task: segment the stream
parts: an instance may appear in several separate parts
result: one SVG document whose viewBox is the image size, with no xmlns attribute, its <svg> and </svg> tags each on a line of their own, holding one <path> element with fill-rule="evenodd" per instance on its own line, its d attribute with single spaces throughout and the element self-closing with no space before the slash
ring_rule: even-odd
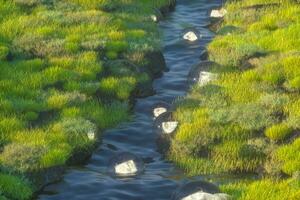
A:
<svg viewBox="0 0 300 200">
<path fill-rule="evenodd" d="M 153 117 L 152 110 L 154 105 L 161 102 L 166 102 L 170 104 L 176 99 L 185 96 L 187 89 L 187 76 L 192 66 L 200 62 L 200 53 L 215 35 L 205 27 L 209 22 L 209 14 L 212 9 L 221 5 L 221 0 L 178 0 L 176 10 L 168 15 L 164 20 L 158 24 L 163 35 L 163 52 L 167 65 L 170 70 L 164 74 L 161 78 L 155 80 L 153 84 L 156 94 L 147 98 L 137 99 L 134 110 L 133 120 L 122 124 L 116 128 L 105 131 L 102 143 L 92 156 L 85 166 L 68 168 L 61 182 L 49 185 L 44 190 L 38 197 L 39 200 L 151 200 L 166 200 L 171 199 L 172 195 L 178 187 L 189 180 L 175 165 L 165 160 L 157 150 L 156 140 L 157 136 L 153 127 Z M 109 175 L 107 167 L 112 156 L 124 151 L 133 153 L 142 158 L 145 162 L 145 169 L 143 173 L 135 177 L 123 179 L 113 177 Z M 192 43 L 183 41 L 182 37 L 183 31 L 187 27 L 192 27 L 198 30 L 203 37 L 199 40 Z M 202 179 L 203 177 L 194 177 L 193 180 Z"/>
</svg>

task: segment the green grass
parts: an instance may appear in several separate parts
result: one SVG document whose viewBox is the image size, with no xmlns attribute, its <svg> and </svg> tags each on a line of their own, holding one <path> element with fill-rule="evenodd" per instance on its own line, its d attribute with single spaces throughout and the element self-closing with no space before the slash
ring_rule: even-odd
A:
<svg viewBox="0 0 300 200">
<path fill-rule="evenodd" d="M 284 124 L 277 124 L 270 127 L 265 131 L 265 135 L 272 140 L 276 141 L 280 141 L 285 139 L 287 137 L 292 134 L 292 130 L 288 125 Z"/>
<path fill-rule="evenodd" d="M 150 73 L 138 73 L 142 71 L 147 71 L 147 59 L 145 55 L 151 51 L 158 51 L 160 47 L 160 34 L 155 23 L 150 18 L 151 14 L 156 13 L 155 9 L 170 3 L 170 0 L 122 0 L 118 1 L 100 0 L 73 0 L 67 1 L 13 0 L 9 1 L 0 0 L 0 129 L 0 173 L 10 173 L 20 177 L 30 172 L 41 171 L 51 167 L 64 166 L 79 152 L 91 153 L 97 140 L 90 140 L 86 134 L 93 131 L 99 138 L 103 130 L 130 119 L 130 108 L 129 101 L 138 85 L 148 82 L 152 78 Z M 7 192 L 0 190 L 0 198 L 15 199 L 27 199 L 31 196 L 17 191 L 24 186 L 17 184 L 13 193 L 14 185 L 6 186 L 0 181 L 1 187 L 8 187 Z"/>
<path fill-rule="evenodd" d="M 299 46 L 300 8 L 296 1 L 264 0 L 242 0 L 240 1 L 227 1 L 225 6 L 228 11 L 223 23 L 215 38 L 208 46 L 209 58 L 220 66 L 210 70 L 219 75 L 218 79 L 205 86 L 194 86 L 189 92 L 186 98 L 176 102 L 175 118 L 180 122 L 180 127 L 172 140 L 168 155 L 169 159 L 173 161 L 190 175 L 217 174 L 223 174 L 238 175 L 246 173 L 261 175 L 257 181 L 249 179 L 235 183 L 234 180 L 228 180 L 223 189 L 238 200 L 263 199 L 298 199 L 300 189 L 298 180 L 290 177 L 297 177 L 300 170 L 299 159 L 299 149 L 300 97 L 299 92 L 300 62 Z"/>
<path fill-rule="evenodd" d="M 33 190 L 29 183 L 28 182 L 17 177 L 9 175 L 4 174 L 0 174 L 0 199 L 4 199 L 21 200 L 25 200 L 31 198 L 33 194 Z"/>
</svg>

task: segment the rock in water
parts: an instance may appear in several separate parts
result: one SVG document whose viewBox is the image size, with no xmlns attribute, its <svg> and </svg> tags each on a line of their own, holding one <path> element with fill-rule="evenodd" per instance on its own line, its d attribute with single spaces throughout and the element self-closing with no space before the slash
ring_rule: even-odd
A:
<svg viewBox="0 0 300 200">
<path fill-rule="evenodd" d="M 227 14 L 227 10 L 223 8 L 222 9 L 216 10 L 212 10 L 210 16 L 210 17 L 215 18 L 222 18 Z"/>
<path fill-rule="evenodd" d="M 133 160 L 129 160 L 129 161 L 124 162 L 115 166 L 115 173 L 117 174 L 124 175 L 133 174 L 137 173 L 138 170 L 136 166 L 134 161 Z"/>
<path fill-rule="evenodd" d="M 167 103 L 162 101 L 162 102 L 157 103 L 152 107 L 153 109 L 153 113 L 154 119 L 158 118 L 161 115 L 169 111 L 171 108 L 170 104 Z"/>
<path fill-rule="evenodd" d="M 123 152 L 113 157 L 110 161 L 110 162 L 108 170 L 112 175 L 117 176 L 125 177 L 134 176 L 140 174 L 144 169 L 144 164 L 142 160 L 142 159 L 131 153 L 125 152 Z"/>
<path fill-rule="evenodd" d="M 158 135 L 170 135 L 174 133 L 178 126 L 178 121 L 175 121 L 173 117 L 172 112 L 165 112 L 155 119 L 154 124 L 154 125 L 156 129 L 156 133 L 157 131 Z"/>
<path fill-rule="evenodd" d="M 174 132 L 178 126 L 178 122 L 176 121 L 166 121 L 168 122 L 164 122 L 163 121 L 162 126 L 163 133 L 168 134 L 170 134 Z"/>
<path fill-rule="evenodd" d="M 223 193 L 222 193 L 213 194 L 219 198 L 219 200 L 228 200 L 232 199 L 230 195 Z"/>
<path fill-rule="evenodd" d="M 183 39 L 193 42 L 198 40 L 198 37 L 195 32 L 191 31 L 190 31 L 186 33 L 185 33 L 183 37 Z"/>
<path fill-rule="evenodd" d="M 214 196 L 213 194 L 207 193 L 200 191 L 198 192 L 197 192 L 188 196 L 187 196 L 181 199 L 184 200 L 219 200 L 218 197 Z"/>
<path fill-rule="evenodd" d="M 212 194 L 200 191 L 197 192 L 192 194 L 181 199 L 184 200 L 229 200 L 229 195 L 225 194 Z"/>
<path fill-rule="evenodd" d="M 201 196 L 201 195 L 205 197 L 216 197 L 210 195 L 216 194 L 220 192 L 218 187 L 215 185 L 209 182 L 203 181 L 192 181 L 182 186 L 178 189 L 177 189 L 172 198 L 172 200 L 189 200 L 198 199 L 197 197 Z M 203 199 L 199 198 L 199 200 L 223 200 L 221 199 Z M 204 193 L 206 194 L 201 194 Z"/>
<path fill-rule="evenodd" d="M 154 118 L 156 118 L 160 116 L 162 114 L 166 112 L 167 112 L 167 108 L 163 107 L 156 107 L 158 108 L 154 108 L 153 112 Z"/>
</svg>

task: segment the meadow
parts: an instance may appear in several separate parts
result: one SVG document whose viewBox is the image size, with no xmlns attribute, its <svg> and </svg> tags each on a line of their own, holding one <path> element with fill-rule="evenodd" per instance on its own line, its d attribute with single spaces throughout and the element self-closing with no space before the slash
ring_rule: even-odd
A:
<svg viewBox="0 0 300 200">
<path fill-rule="evenodd" d="M 160 35 L 155 22 L 151 19 L 151 15 L 159 13 L 158 9 L 164 6 L 168 6 L 173 1 L 165 0 L 64 0 L 60 1 L 52 0 L 0 0 L 0 199 L 24 200 L 32 198 L 35 193 L 45 183 L 40 181 L 41 177 L 35 177 L 45 172 L 70 165 L 81 163 L 91 154 L 101 137 L 103 130 L 130 119 L 131 99 L 141 93 L 140 88 L 149 85 L 154 77 L 162 70 L 163 66 L 153 66 L 148 58 L 149 54 L 160 51 Z"/>
<path fill-rule="evenodd" d="M 279 199 L 292 200 L 300 199 L 300 57 L 300 5 L 298 1 L 292 0 L 245 0 L 235 1 L 226 1 L 225 7 L 228 12 L 221 25 L 216 32 L 216 36 L 207 48 L 210 60 L 217 64 L 209 70 L 218 74 L 218 78 L 203 86 L 193 85 L 186 98 L 176 101 L 175 118 L 180 122 L 180 126 L 176 134 L 172 139 L 170 148 L 167 156 L 191 176 L 199 175 L 240 176 L 240 178 L 223 182 L 222 190 L 237 200 L 275 200 Z"/>
</svg>

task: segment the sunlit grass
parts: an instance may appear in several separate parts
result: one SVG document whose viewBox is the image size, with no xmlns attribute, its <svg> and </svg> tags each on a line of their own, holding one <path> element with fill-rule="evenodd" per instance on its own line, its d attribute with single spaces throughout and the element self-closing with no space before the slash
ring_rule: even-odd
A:
<svg viewBox="0 0 300 200">
<path fill-rule="evenodd" d="M 145 73 L 139 73 L 138 68 L 145 71 L 146 61 L 145 54 L 150 51 L 158 51 L 160 47 L 160 39 L 156 24 L 149 17 L 156 12 L 156 8 L 169 4 L 170 0 L 129 0 L 112 1 L 104 0 L 75 0 L 67 1 L 13 0 L 9 1 L 0 0 L 0 120 L 0 173 L 7 172 L 21 176 L 29 172 L 41 171 L 58 166 L 64 166 L 80 152 L 90 154 L 104 129 L 115 126 L 122 122 L 130 119 L 129 100 L 137 86 L 150 82 L 150 74 Z M 32 193 L 25 190 L 21 179 L 0 174 L 0 199 L 28 199 Z M 87 134 L 92 132 L 96 135 L 95 140 L 89 139 Z M 121 66 L 113 63 L 125 63 Z"/>
<path fill-rule="evenodd" d="M 225 6 L 228 11 L 221 28 L 214 40 L 208 46 L 209 58 L 221 66 L 211 70 L 219 74 L 218 79 L 203 87 L 194 86 L 185 99 L 178 102 L 175 114 L 176 119 L 180 121 L 180 127 L 172 141 L 169 153 L 169 158 L 176 163 L 190 175 L 213 174 L 223 173 L 228 174 L 253 173 L 262 175 L 261 180 L 255 181 L 248 179 L 244 182 L 225 184 L 223 190 L 233 195 L 233 199 L 241 200 L 260 199 L 289 199 L 293 200 L 299 198 L 299 183 L 297 179 L 300 168 L 299 161 L 299 127 L 300 119 L 299 89 L 300 65 L 299 32 L 300 6 L 296 1 L 264 0 L 245 0 L 241 1 L 228 1 Z M 274 180 L 264 179 L 271 176 Z"/>
</svg>

